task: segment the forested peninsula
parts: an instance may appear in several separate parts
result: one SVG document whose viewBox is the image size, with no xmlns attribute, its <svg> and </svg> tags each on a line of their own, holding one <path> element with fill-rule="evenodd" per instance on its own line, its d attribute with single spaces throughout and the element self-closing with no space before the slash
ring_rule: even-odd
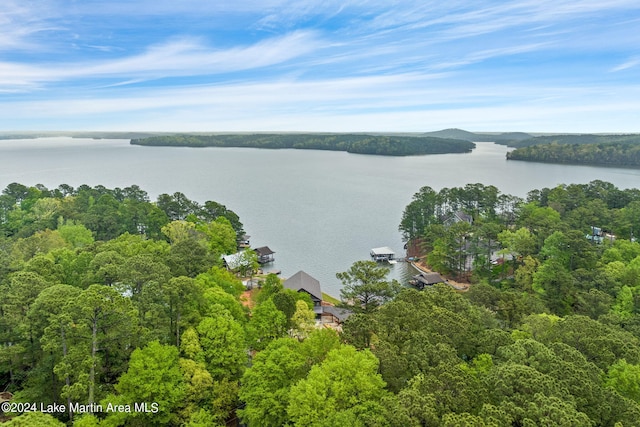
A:
<svg viewBox="0 0 640 427">
<path fill-rule="evenodd" d="M 404 210 L 400 230 L 407 241 L 420 248 L 419 258 L 442 274 L 471 282 L 468 292 L 458 292 L 445 284 L 427 286 L 421 291 L 387 279 L 389 269 L 372 261 L 358 261 L 335 277 L 342 282 L 341 306 L 351 314 L 336 330 L 318 326 L 309 293 L 285 288 L 279 276 L 224 268 L 220 256 L 238 251 L 238 240 L 245 240 L 243 225 L 234 211 L 214 201 L 195 202 L 182 193 L 162 194 L 154 201 L 139 187 L 114 188 L 61 185 L 55 189 L 11 183 L 0 195 L 0 372 L 1 419 L 8 427 L 31 425 L 90 427 L 163 425 L 170 426 L 338 426 L 449 427 L 556 426 L 637 427 L 640 412 L 640 245 L 634 238 L 640 228 L 640 189 L 620 189 L 604 181 L 531 190 L 525 199 L 500 193 L 496 187 L 474 184 L 437 191 L 422 186 Z M 249 293 L 239 278 L 249 275 L 261 284 Z"/>
<path fill-rule="evenodd" d="M 131 139 L 131 144 L 146 146 L 208 147 L 242 147 L 276 149 L 305 149 L 339 151 L 345 151 L 349 153 L 392 156 L 400 156 L 453 153 L 469 153 L 476 146 L 473 142 L 456 139 L 419 136 L 405 136 L 350 134 L 226 134 L 204 135 L 184 135 L 158 136 L 135 139 Z"/>
<path fill-rule="evenodd" d="M 589 165 L 639 168 L 640 164 L 640 134 L 574 134 L 534 135 L 526 133 L 474 133 L 458 129 L 448 129 L 424 134 L 426 136 L 446 137 L 478 142 L 483 141 L 493 141 L 497 144 L 517 148 L 506 155 L 508 160 L 517 160 L 552 163 Z"/>
<path fill-rule="evenodd" d="M 598 143 L 562 144 L 555 142 L 549 144 L 526 146 L 507 153 L 507 160 L 518 160 L 552 163 L 578 164 L 604 166 L 640 168 L 640 140 L 636 143 L 627 142 L 605 143 Z"/>
<path fill-rule="evenodd" d="M 640 134 L 560 134 L 558 135 L 549 135 L 535 136 L 528 138 L 516 139 L 497 139 L 496 143 L 511 146 L 509 147 L 519 148 L 537 145 L 545 145 L 550 144 L 563 145 L 567 144 L 574 145 L 594 145 L 625 144 L 636 145 L 640 144 Z"/>
</svg>

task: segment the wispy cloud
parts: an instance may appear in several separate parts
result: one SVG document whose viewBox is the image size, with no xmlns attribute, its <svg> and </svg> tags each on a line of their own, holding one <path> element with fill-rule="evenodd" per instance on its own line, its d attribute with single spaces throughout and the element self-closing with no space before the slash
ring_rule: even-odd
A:
<svg viewBox="0 0 640 427">
<path fill-rule="evenodd" d="M 640 63 L 640 57 L 635 57 L 628 60 L 621 64 L 616 66 L 611 69 L 611 72 L 617 72 L 626 70 L 632 68 L 637 67 Z"/>
<path fill-rule="evenodd" d="M 533 52 L 541 49 L 549 45 L 549 43 L 534 43 L 536 44 L 519 45 L 500 48 L 482 50 L 471 53 L 454 62 L 442 62 L 434 65 L 432 68 L 437 69 L 456 68 L 465 65 L 473 64 L 497 57 L 503 57 Z"/>
<path fill-rule="evenodd" d="M 621 102 L 616 89 L 605 87 L 594 88 L 581 86 L 571 88 L 498 83 L 488 86 L 480 86 L 471 81 L 450 82 L 445 74 L 429 76 L 406 74 L 402 75 L 306 81 L 277 81 L 242 84 L 207 85 L 175 89 L 139 89 L 135 92 L 121 93 L 110 91 L 86 99 L 78 97 L 32 102 L 10 102 L 5 105 L 14 115 L 35 118 L 46 124 L 52 120 L 60 126 L 76 121 L 84 123 L 100 123 L 102 128 L 120 129 L 181 131 L 302 130 L 351 131 L 366 130 L 388 131 L 401 129 L 409 131 L 434 130 L 443 127 L 458 126 L 478 130 L 515 129 L 568 131 L 580 121 L 583 131 L 604 131 L 615 123 L 616 131 L 631 131 L 635 124 L 627 119 L 631 111 L 640 109 L 640 86 L 623 88 L 630 97 Z M 5 126 L 6 118 L 0 118 L 0 126 Z"/>
<path fill-rule="evenodd" d="M 135 76 L 137 81 L 179 76 L 188 76 L 211 75 L 265 67 L 284 63 L 292 59 L 309 53 L 322 46 L 322 41 L 311 31 L 298 31 L 287 35 L 264 40 L 252 45 L 219 50 L 210 47 L 195 39 L 179 39 L 151 47 L 141 54 L 114 60 L 89 63 L 62 63 L 30 65 L 15 63 L 0 63 L 0 89 L 13 90 L 21 87 L 28 88 L 46 82 L 62 81 L 70 79 L 115 78 L 130 78 Z"/>
<path fill-rule="evenodd" d="M 637 106 L 637 83 L 640 4 L 635 0 L 490 0 L 483 2 L 423 0 L 384 2 L 369 0 L 244 0 L 239 2 L 187 0 L 140 0 L 24 1 L 4 0 L 0 5 L 0 91 L 3 95 L 0 128 L 16 123 L 54 123 L 55 127 L 74 122 L 86 127 L 94 123 L 112 127 L 153 126 L 183 130 L 205 129 L 207 123 L 228 130 L 257 129 L 302 130 L 324 126 L 329 130 L 383 128 L 391 118 L 401 131 L 471 123 L 477 128 L 484 118 L 491 124 L 508 117 L 514 126 L 551 121 L 556 113 L 558 123 L 577 123 L 581 115 L 603 126 L 609 121 L 613 131 L 627 114 L 614 105 Z M 602 104 L 602 117 L 596 117 L 591 107 Z"/>
<path fill-rule="evenodd" d="M 0 52 L 10 50 L 14 50 L 41 49 L 33 40 L 33 36 L 42 32 L 55 30 L 58 26 L 47 21 L 50 16 L 48 2 L 45 0 L 40 3 L 37 9 L 21 1 L 11 0 L 4 0 L 0 5 L 0 41 Z"/>
</svg>

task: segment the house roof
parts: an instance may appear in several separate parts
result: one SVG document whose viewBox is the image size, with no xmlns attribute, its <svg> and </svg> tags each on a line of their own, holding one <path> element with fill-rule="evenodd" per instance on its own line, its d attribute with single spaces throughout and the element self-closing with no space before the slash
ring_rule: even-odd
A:
<svg viewBox="0 0 640 427">
<path fill-rule="evenodd" d="M 229 269 L 235 269 L 243 265 L 249 265 L 250 262 L 251 261 L 244 257 L 242 251 L 237 253 L 223 256 L 223 260 Z"/>
<path fill-rule="evenodd" d="M 438 283 L 443 283 L 446 281 L 437 273 L 422 273 L 415 276 L 414 275 L 414 279 L 421 283 L 425 285 L 432 285 Z"/>
<path fill-rule="evenodd" d="M 276 253 L 267 246 L 262 246 L 264 247 L 255 248 L 254 251 L 260 256 L 265 256 L 270 255 Z"/>
<path fill-rule="evenodd" d="M 454 222 L 467 222 L 471 224 L 473 220 L 472 216 L 471 216 L 466 213 L 462 211 L 456 211 L 451 218 Z"/>
<path fill-rule="evenodd" d="M 302 290 L 305 291 L 318 300 L 322 301 L 322 293 L 320 283 L 319 281 L 303 271 L 299 271 L 289 278 L 283 282 L 283 288 L 291 289 L 297 292 Z"/>
<path fill-rule="evenodd" d="M 371 255 L 394 255 L 395 253 L 391 248 L 387 247 L 378 247 L 380 248 L 375 248 L 371 249 Z"/>
<path fill-rule="evenodd" d="M 323 306 L 323 313 L 327 313 L 334 316 L 341 323 L 348 319 L 353 313 L 351 310 L 340 308 L 333 306 Z"/>
</svg>

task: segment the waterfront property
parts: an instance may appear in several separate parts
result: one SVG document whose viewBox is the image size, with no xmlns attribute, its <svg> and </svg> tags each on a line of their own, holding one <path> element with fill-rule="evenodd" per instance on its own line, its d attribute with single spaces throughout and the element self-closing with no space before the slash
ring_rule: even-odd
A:
<svg viewBox="0 0 640 427">
<path fill-rule="evenodd" d="M 255 262 L 252 258 L 250 251 L 249 254 L 245 251 L 241 251 L 233 254 L 225 255 L 222 257 L 223 265 L 226 269 L 236 274 L 244 276 L 255 273 Z"/>
<path fill-rule="evenodd" d="M 610 234 L 599 227 L 591 226 L 591 234 L 587 234 L 586 237 L 589 240 L 598 244 L 602 244 L 606 240 L 612 243 L 615 239 L 615 235 Z"/>
<path fill-rule="evenodd" d="M 242 252 L 231 254 L 223 256 L 223 263 L 224 267 L 231 271 L 237 270 L 239 268 L 245 263 L 247 262 Z"/>
<path fill-rule="evenodd" d="M 290 289 L 299 292 L 304 292 L 308 294 L 313 302 L 314 306 L 314 311 L 318 319 L 323 314 L 322 299 L 322 293 L 320 283 L 319 281 L 303 271 L 299 271 L 283 282 L 283 287 L 286 289 Z"/>
<path fill-rule="evenodd" d="M 456 212 L 444 220 L 444 225 L 448 227 L 456 223 L 463 222 L 467 222 L 465 223 L 472 224 L 473 220 L 472 216 L 462 211 L 456 211 Z"/>
<path fill-rule="evenodd" d="M 73 186 L 94 182 L 112 188 L 135 184 L 146 190 L 152 199 L 171 189 L 182 189 L 191 200 L 220 200 L 239 214 L 254 247 L 272 244 L 279 257 L 264 270 L 279 269 L 287 278 L 303 266 L 307 272 L 320 280 L 324 292 L 339 296 L 341 285 L 334 275 L 366 256 L 366 249 L 384 245 L 400 251 L 404 244 L 396 218 L 420 185 L 428 184 L 434 188 L 459 187 L 473 181 L 498 187 L 502 193 L 525 197 L 532 188 L 554 187 L 563 182 L 586 183 L 596 179 L 613 183 L 620 188 L 627 188 L 640 181 L 640 169 L 561 165 L 544 163 L 505 161 L 507 147 L 481 141 L 472 153 L 398 158 L 347 155 L 343 152 L 302 150 L 270 150 L 219 148 L 201 150 L 171 149 L 169 156 L 166 148 L 133 146 L 126 140 L 75 138 L 47 138 L 0 142 L 0 189 L 17 180 L 29 185 L 40 183 L 52 189 L 63 183 Z M 416 273 L 409 264 L 400 263 L 391 269 L 389 278 L 406 282 Z M 202 185 L 203 182 L 228 182 L 228 176 L 234 176 L 233 185 Z M 278 173 L 273 173 L 273 165 L 296 165 L 279 168 Z M 309 252 L 310 241 L 313 245 L 313 256 Z M 594 221 L 588 225 L 605 226 Z M 238 173 L 238 165 L 242 165 L 242 173 Z M 396 258 L 405 254 L 397 251 Z M 166 174 L 175 168 L 177 173 Z"/>
<path fill-rule="evenodd" d="M 339 326 L 343 324 L 353 313 L 351 310 L 346 309 L 333 306 L 326 305 L 322 307 L 322 324 L 333 324 Z"/>
<path fill-rule="evenodd" d="M 260 264 L 264 264 L 269 263 L 274 261 L 274 254 L 276 253 L 267 246 L 262 246 L 264 247 L 255 248 L 254 250 L 258 256 L 258 261 Z"/>
<path fill-rule="evenodd" d="M 410 283 L 418 288 L 418 289 L 423 290 L 427 286 L 432 286 L 438 283 L 446 283 L 446 281 L 440 274 L 433 272 L 429 273 L 423 272 L 419 274 L 414 276 L 413 275 L 413 279 Z"/>
<path fill-rule="evenodd" d="M 389 261 L 394 260 L 395 254 L 393 250 L 388 247 L 380 247 L 371 249 L 370 254 L 372 260 L 377 261 Z"/>
</svg>

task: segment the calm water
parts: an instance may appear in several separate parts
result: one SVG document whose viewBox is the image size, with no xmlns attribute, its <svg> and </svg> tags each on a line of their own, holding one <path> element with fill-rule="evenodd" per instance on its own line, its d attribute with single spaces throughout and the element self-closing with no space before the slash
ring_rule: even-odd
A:
<svg viewBox="0 0 640 427">
<path fill-rule="evenodd" d="M 611 182 L 621 188 L 640 187 L 640 170 L 528 163 L 505 160 L 506 147 L 488 143 L 479 143 L 473 153 L 396 158 L 350 154 L 341 152 L 296 150 L 269 150 L 230 148 L 179 148 L 130 146 L 127 140 L 102 140 L 59 138 L 45 138 L 34 140 L 0 140 L 0 189 L 15 181 L 29 186 L 40 183 L 52 189 L 63 183 L 76 187 L 82 184 L 121 187 L 137 184 L 153 198 L 162 193 L 183 192 L 188 198 L 201 202 L 214 199 L 239 214 L 254 247 L 267 245 L 276 252 L 276 262 L 267 269 L 280 269 L 286 278 L 301 269 L 320 280 L 324 291 L 339 296 L 340 284 L 334 273 L 347 270 L 354 261 L 367 258 L 372 247 L 388 246 L 403 255 L 403 244 L 397 228 L 404 208 L 421 186 L 428 185 L 436 190 L 477 182 L 498 187 L 502 192 L 522 196 L 534 188 L 551 187 L 561 183 L 584 183 L 597 179 Z M 411 273 L 404 263 L 392 267 L 392 277 L 405 280 Z"/>
</svg>

